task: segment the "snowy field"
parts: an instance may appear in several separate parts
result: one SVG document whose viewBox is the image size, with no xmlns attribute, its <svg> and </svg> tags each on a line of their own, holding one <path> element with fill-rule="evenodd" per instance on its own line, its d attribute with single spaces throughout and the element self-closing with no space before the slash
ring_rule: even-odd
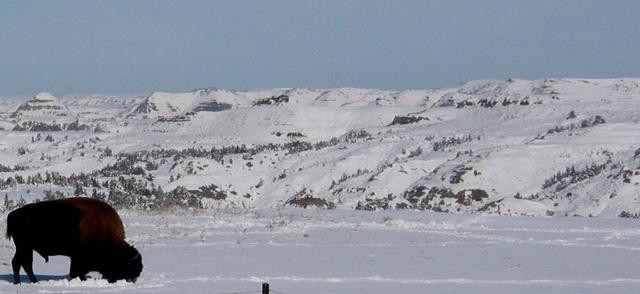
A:
<svg viewBox="0 0 640 294">
<path fill-rule="evenodd" d="M 620 218 L 544 217 L 507 217 L 476 215 L 457 215 L 427 212 L 403 211 L 371 212 L 338 209 L 334 210 L 269 209 L 237 212 L 176 213 L 152 214 L 129 211 L 121 211 L 127 230 L 127 239 L 141 251 L 145 267 L 136 284 L 121 282 L 111 284 L 98 279 L 66 281 L 68 258 L 54 256 L 46 265 L 41 257 L 34 256 L 34 269 L 41 282 L 37 284 L 12 285 L 10 263 L 14 248 L 11 241 L 2 239 L 0 257 L 3 269 L 0 273 L 0 293 L 81 293 L 85 292 L 174 293 L 259 293 L 262 282 L 269 282 L 274 293 L 640 293 L 640 230 L 637 220 Z M 28 280 L 23 271 L 22 280 Z M 4 232 L 5 221 L 0 228 Z"/>
<path fill-rule="evenodd" d="M 36 200 L 87 195 L 130 210 L 122 212 L 129 240 L 141 251 L 145 268 L 138 282 L 110 284 L 98 279 L 66 281 L 69 258 L 53 257 L 48 264 L 35 255 L 35 270 L 42 283 L 12 285 L 10 262 L 14 250 L 12 241 L 0 240 L 0 293 L 54 292 L 209 293 L 257 293 L 267 281 L 274 293 L 640 293 L 640 78 L 606 79 L 478 80 L 450 88 L 394 91 L 347 88 L 325 89 L 287 88 L 240 91 L 206 88 L 177 93 L 158 92 L 135 96 L 82 95 L 57 97 L 46 92 L 32 96 L 0 98 L 0 233 L 4 232 L 6 212 Z"/>
</svg>

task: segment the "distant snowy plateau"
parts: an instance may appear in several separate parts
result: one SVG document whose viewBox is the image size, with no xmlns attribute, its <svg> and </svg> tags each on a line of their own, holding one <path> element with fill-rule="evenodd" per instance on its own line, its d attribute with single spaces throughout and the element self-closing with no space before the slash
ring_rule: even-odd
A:
<svg viewBox="0 0 640 294">
<path fill-rule="evenodd" d="M 44 92 L 31 97 L 0 97 L 0 217 L 4 219 L 8 211 L 31 201 L 79 195 L 104 199 L 118 208 L 126 228 L 127 240 L 140 250 L 145 268 L 137 282 L 109 284 L 93 272 L 89 281 L 67 280 L 69 258 L 53 257 L 48 264 L 36 254 L 34 269 L 41 283 L 13 285 L 10 262 L 15 249 L 11 240 L 0 238 L 0 293 L 108 292 L 147 293 L 260 293 L 261 282 L 268 282 L 275 293 L 640 293 L 640 227 L 640 79 L 583 80 L 579 79 L 548 79 L 544 80 L 471 81 L 456 88 L 425 90 L 389 91 L 344 88 L 324 90 L 306 89 L 275 89 L 244 92 L 210 88 L 183 93 L 156 92 L 146 96 L 54 96 Z"/>
<path fill-rule="evenodd" d="M 207 88 L 184 93 L 155 92 L 147 96 L 111 96 L 101 95 L 56 97 L 45 92 L 32 97 L 0 97 L 0 196 L 8 195 L 5 207 L 21 202 L 79 194 L 106 199 L 115 204 L 131 208 L 156 209 L 172 206 L 242 208 L 320 207 L 365 210 L 425 210 L 454 213 L 542 216 L 616 216 L 637 217 L 640 212 L 640 79 L 549 79 L 535 80 L 472 81 L 455 88 L 424 90 L 390 91 L 344 88 L 323 90 L 294 88 L 242 91 Z"/>
</svg>

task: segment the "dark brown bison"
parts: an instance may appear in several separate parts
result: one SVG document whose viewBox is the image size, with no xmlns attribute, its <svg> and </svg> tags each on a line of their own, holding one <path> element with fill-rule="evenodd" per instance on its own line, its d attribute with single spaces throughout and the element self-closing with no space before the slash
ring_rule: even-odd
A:
<svg viewBox="0 0 640 294">
<path fill-rule="evenodd" d="M 47 262 L 49 256 L 56 255 L 69 256 L 71 260 L 69 276 L 70 280 L 79 276 L 81 280 L 86 280 L 86 274 L 91 271 L 97 271 L 111 283 L 123 279 L 134 283 L 143 268 L 142 259 L 138 251 L 127 243 L 122 222 L 116 211 L 109 205 L 101 201 L 89 198 L 78 197 L 39 202 L 26 205 L 13 211 L 8 215 L 6 236 L 13 239 L 16 248 L 16 252 L 12 261 L 13 274 L 15 283 L 20 283 L 19 273 L 20 267 L 24 269 L 32 283 L 38 282 L 32 270 L 33 251 L 37 251 Z"/>
</svg>

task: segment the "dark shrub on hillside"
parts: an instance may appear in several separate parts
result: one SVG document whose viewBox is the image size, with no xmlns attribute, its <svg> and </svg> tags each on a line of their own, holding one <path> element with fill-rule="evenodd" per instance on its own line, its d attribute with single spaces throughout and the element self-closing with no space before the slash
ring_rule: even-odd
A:
<svg viewBox="0 0 640 294">
<path fill-rule="evenodd" d="M 430 119 L 426 117 L 412 116 L 395 116 L 391 123 L 390 122 L 389 126 L 394 125 L 403 125 L 415 123 L 419 122 L 423 120 L 428 120 Z"/>
<path fill-rule="evenodd" d="M 335 208 L 335 204 L 331 202 L 326 201 L 325 199 L 317 198 L 313 197 L 311 189 L 310 191 L 305 188 L 299 192 L 287 201 L 286 204 L 289 205 L 304 208 L 312 207 L 333 209 Z"/>
</svg>

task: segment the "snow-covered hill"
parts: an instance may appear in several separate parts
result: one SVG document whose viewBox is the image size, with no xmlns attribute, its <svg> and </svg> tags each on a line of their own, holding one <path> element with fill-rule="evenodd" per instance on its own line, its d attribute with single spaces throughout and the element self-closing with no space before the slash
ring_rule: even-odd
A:
<svg viewBox="0 0 640 294">
<path fill-rule="evenodd" d="M 473 81 L 454 88 L 396 91 L 345 88 L 333 89 L 271 89 L 252 91 L 236 91 L 208 88 L 182 93 L 155 92 L 147 96 L 72 96 L 57 98 L 42 93 L 33 98 L 0 98 L 0 159 L 0 192 L 15 201 L 82 193 L 110 199 L 112 203 L 150 208 L 172 205 L 186 206 L 277 207 L 288 206 L 363 209 L 411 209 L 463 213 L 572 216 L 638 216 L 640 212 L 640 79 L 594 79 L 496 80 Z"/>
<path fill-rule="evenodd" d="M 31 117 L 62 116 L 67 116 L 70 114 L 68 110 L 65 105 L 59 102 L 57 98 L 50 94 L 45 92 L 38 94 L 32 98 L 18 106 L 16 110 L 12 113 L 14 117 Z"/>
</svg>

